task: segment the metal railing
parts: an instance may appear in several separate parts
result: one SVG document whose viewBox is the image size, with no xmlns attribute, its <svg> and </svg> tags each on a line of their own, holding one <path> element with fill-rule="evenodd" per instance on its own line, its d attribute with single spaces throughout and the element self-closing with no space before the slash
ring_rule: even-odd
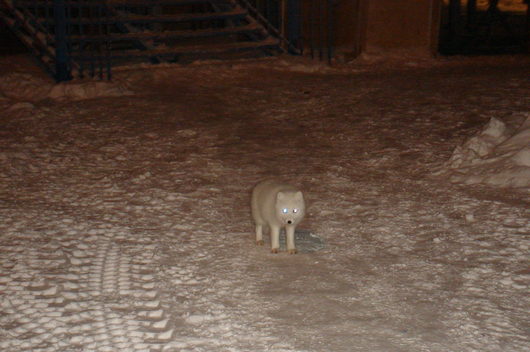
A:
<svg viewBox="0 0 530 352">
<path fill-rule="evenodd" d="M 87 76 L 111 79 L 111 68 L 116 62 L 116 53 L 126 45 L 148 52 L 150 48 L 150 40 L 133 39 L 144 31 L 163 26 L 156 22 L 131 25 L 120 21 L 124 12 L 127 18 L 134 16 L 155 17 L 158 5 L 180 5 L 183 1 L 156 0 L 0 0 L 3 6 L 2 17 L 8 25 L 31 49 L 57 81 L 69 80 L 74 76 L 81 78 Z M 238 4 L 267 32 L 278 39 L 284 51 L 296 55 L 305 54 L 318 59 L 331 61 L 334 54 L 335 7 L 337 0 L 210 0 L 212 7 Z M 158 62 L 164 57 L 157 54 L 149 57 L 152 62 Z M 128 41 L 124 44 L 117 33 L 123 38 L 125 32 Z M 192 0 L 185 2 L 193 5 Z"/>
<path fill-rule="evenodd" d="M 309 14 L 306 16 L 309 20 L 308 29 L 309 33 L 307 36 L 307 45 L 309 49 L 311 57 L 317 57 L 321 60 L 327 60 L 330 64 L 334 54 L 335 18 L 336 0 L 311 0 L 308 10 Z"/>
<path fill-rule="evenodd" d="M 54 7 L 57 71 L 59 81 L 71 78 L 72 69 L 75 69 L 77 75 L 81 78 L 86 76 L 110 79 L 112 62 L 110 56 L 111 44 L 107 37 L 110 33 L 111 20 L 109 20 L 110 12 L 104 0 L 83 1 L 61 0 L 53 0 Z M 88 39 L 95 36 L 104 39 L 96 40 Z"/>
<path fill-rule="evenodd" d="M 530 48 L 530 1 L 524 0 L 512 6 L 511 11 L 501 8 L 498 0 L 490 0 L 486 2 L 478 2 L 474 0 L 468 0 L 466 4 L 460 0 L 445 0 L 442 15 L 442 24 L 440 30 L 440 52 L 447 55 L 460 54 L 485 54 L 518 53 L 528 52 Z"/>
<path fill-rule="evenodd" d="M 249 11 L 249 14 L 253 17 L 259 22 L 271 33 L 275 36 L 280 39 L 283 48 L 288 52 L 292 54 L 299 54 L 300 52 L 299 48 L 296 47 L 290 39 L 297 39 L 293 38 L 287 38 L 282 30 L 280 24 L 283 18 L 277 13 L 267 13 L 259 10 L 256 6 L 256 0 L 253 5 L 252 1 L 244 0 L 236 0 L 241 6 Z M 301 0 L 290 0 L 290 2 L 297 2 Z"/>
<path fill-rule="evenodd" d="M 291 46 L 290 52 L 294 54 L 309 54 L 312 58 L 316 58 L 330 62 L 333 58 L 335 53 L 335 47 L 336 7 L 339 0 L 244 0 L 256 9 L 259 14 L 275 27 L 275 30 L 287 40 Z"/>
</svg>

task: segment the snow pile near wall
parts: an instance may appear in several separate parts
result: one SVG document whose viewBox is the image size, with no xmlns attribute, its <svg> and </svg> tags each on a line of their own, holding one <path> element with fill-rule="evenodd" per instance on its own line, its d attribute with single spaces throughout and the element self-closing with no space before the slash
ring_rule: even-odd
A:
<svg viewBox="0 0 530 352">
<path fill-rule="evenodd" d="M 49 92 L 52 87 L 52 83 L 28 73 L 9 73 L 0 77 L 0 93 L 5 97 L 9 98 L 9 99 L 35 102 L 46 98 Z"/>
<path fill-rule="evenodd" d="M 526 119 L 515 131 L 511 131 L 504 122 L 494 118 L 477 134 L 455 149 L 442 174 L 449 175 L 452 182 L 461 182 L 467 184 L 475 184 L 479 183 L 502 187 L 530 187 L 530 114 Z"/>
<path fill-rule="evenodd" d="M 88 82 L 78 83 L 73 84 L 69 83 L 62 83 L 54 86 L 49 92 L 48 96 L 53 99 L 80 100 L 91 99 L 101 97 L 114 97 L 119 96 L 130 95 L 133 93 L 122 85 L 107 81 L 92 81 Z"/>
<path fill-rule="evenodd" d="M 114 97 L 118 96 L 131 95 L 132 93 L 125 85 L 118 82 L 101 81 L 97 80 L 65 82 L 56 85 L 52 81 L 37 77 L 31 74 L 14 72 L 4 75 L 0 77 L 0 96 L 13 100 L 29 102 L 37 102 L 48 98 L 55 100 L 83 100 L 104 97 Z"/>
</svg>

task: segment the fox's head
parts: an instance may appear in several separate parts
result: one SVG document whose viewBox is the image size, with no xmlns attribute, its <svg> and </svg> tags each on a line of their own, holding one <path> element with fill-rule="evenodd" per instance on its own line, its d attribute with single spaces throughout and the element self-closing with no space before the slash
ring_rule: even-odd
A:
<svg viewBox="0 0 530 352">
<path fill-rule="evenodd" d="M 276 204 L 275 208 L 277 217 L 281 222 L 282 224 L 289 225 L 297 225 L 301 221 L 304 216 L 305 212 L 305 204 L 302 192 L 298 191 L 289 192 L 287 191 L 282 191 L 277 193 Z"/>
</svg>

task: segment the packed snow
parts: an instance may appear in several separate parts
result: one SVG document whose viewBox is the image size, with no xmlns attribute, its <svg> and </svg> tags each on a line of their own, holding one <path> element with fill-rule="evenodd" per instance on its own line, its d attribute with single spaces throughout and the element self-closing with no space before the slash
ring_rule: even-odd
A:
<svg viewBox="0 0 530 352">
<path fill-rule="evenodd" d="M 530 297 L 529 130 L 530 90 L 528 57 L 401 59 L 387 61 L 370 57 L 330 66 L 308 60 L 285 57 L 262 60 L 195 64 L 187 66 L 130 67 L 114 71 L 114 81 L 77 81 L 55 85 L 24 55 L 0 58 L 0 244 L 0 351 L 233 351 L 512 352 L 530 351 Z M 250 190 L 261 178 L 278 177 L 302 188 L 309 209 L 300 231 L 323 240 L 318 248 L 294 255 L 272 254 L 267 246 L 256 246 L 250 211 Z"/>
<path fill-rule="evenodd" d="M 455 182 L 490 184 L 505 187 L 530 187 L 530 113 L 525 113 L 526 119 L 514 132 L 510 133 L 505 123 L 493 117 L 485 127 L 477 135 L 472 137 L 461 146 L 457 147 L 448 163 L 448 170 Z"/>
</svg>

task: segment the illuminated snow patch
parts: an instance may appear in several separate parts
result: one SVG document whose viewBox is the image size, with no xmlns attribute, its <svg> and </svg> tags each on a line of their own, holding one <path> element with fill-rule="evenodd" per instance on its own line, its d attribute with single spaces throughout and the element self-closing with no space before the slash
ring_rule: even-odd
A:
<svg viewBox="0 0 530 352">
<path fill-rule="evenodd" d="M 299 253 L 308 253 L 315 252 L 321 250 L 326 247 L 323 239 L 307 230 L 295 230 L 295 240 L 296 248 Z M 280 235 L 280 251 L 286 251 L 286 243 L 285 232 L 283 229 Z"/>
</svg>

